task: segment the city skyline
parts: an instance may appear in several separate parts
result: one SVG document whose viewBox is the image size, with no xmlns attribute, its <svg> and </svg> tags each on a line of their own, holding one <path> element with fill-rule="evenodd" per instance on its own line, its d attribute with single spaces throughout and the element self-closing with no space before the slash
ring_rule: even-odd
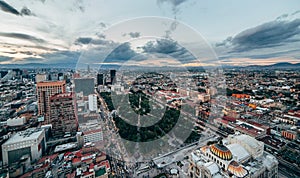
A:
<svg viewBox="0 0 300 178">
<path fill-rule="evenodd" d="M 219 0 L 206 1 L 190 0 L 108 0 L 0 0 L 0 177 L 91 178 L 182 178 L 258 178 L 262 177 L 275 178 L 291 178 L 300 176 L 300 53 L 300 0 L 267 0 L 263 1 Z"/>
<path fill-rule="evenodd" d="M 106 178 L 111 176 L 142 177 L 230 177 L 294 177 L 299 174 L 300 130 L 300 81 L 298 65 L 292 67 L 285 63 L 271 67 L 225 68 L 221 71 L 194 68 L 190 70 L 158 70 L 158 68 L 149 68 L 145 70 L 117 70 L 111 69 L 95 70 L 91 65 L 82 70 L 76 71 L 70 68 L 30 67 L 16 68 L 1 68 L 0 103 L 0 116 L 1 120 L 0 137 L 3 164 L 0 169 L 0 173 L 9 177 L 87 177 Z"/>
</svg>

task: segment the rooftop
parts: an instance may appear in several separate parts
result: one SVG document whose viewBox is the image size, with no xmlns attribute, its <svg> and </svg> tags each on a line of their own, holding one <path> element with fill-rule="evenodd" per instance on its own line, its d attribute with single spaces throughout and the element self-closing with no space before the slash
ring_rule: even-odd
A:
<svg viewBox="0 0 300 178">
<path fill-rule="evenodd" d="M 98 171 L 95 171 L 95 175 L 96 177 L 101 176 L 105 174 L 106 174 L 106 170 L 105 167 L 100 168 Z"/>
<path fill-rule="evenodd" d="M 74 93 L 61 93 L 53 95 L 50 99 L 66 98 L 72 98 L 74 95 Z"/>
<path fill-rule="evenodd" d="M 43 135 L 44 130 L 40 128 L 31 128 L 27 129 L 28 130 L 18 132 L 12 136 L 9 140 L 4 143 L 3 145 L 6 145 L 20 142 L 32 140 L 37 139 L 42 133 Z"/>
<path fill-rule="evenodd" d="M 234 158 L 237 158 L 235 159 L 239 162 L 246 159 L 250 157 L 250 155 L 244 147 L 243 147 L 239 144 L 230 144 L 228 145 L 227 146 L 227 147 L 231 152 L 232 153 Z"/>
<path fill-rule="evenodd" d="M 55 153 L 58 152 L 67 150 L 72 149 L 77 147 L 77 143 L 75 142 L 73 143 L 69 143 L 56 146 L 54 151 Z"/>
<path fill-rule="evenodd" d="M 230 136 L 233 137 L 238 140 L 246 143 L 251 147 L 254 149 L 257 148 L 262 144 L 264 144 L 260 142 L 254 138 L 250 136 L 243 134 L 239 135 L 234 135 Z"/>
<path fill-rule="evenodd" d="M 41 81 L 43 82 L 38 82 L 37 84 L 38 88 L 40 86 L 52 86 L 63 85 L 67 83 L 64 81 Z"/>
</svg>

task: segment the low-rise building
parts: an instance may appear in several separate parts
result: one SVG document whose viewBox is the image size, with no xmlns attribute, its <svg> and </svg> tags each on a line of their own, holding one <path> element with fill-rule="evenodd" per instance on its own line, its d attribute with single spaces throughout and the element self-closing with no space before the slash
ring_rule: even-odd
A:
<svg viewBox="0 0 300 178">
<path fill-rule="evenodd" d="M 295 131 L 289 130 L 285 130 L 281 132 L 282 137 L 286 138 L 290 140 L 296 140 L 297 138 L 297 132 Z"/>
<path fill-rule="evenodd" d="M 102 129 L 94 129 L 96 130 L 91 130 L 84 132 L 83 133 L 84 143 L 93 142 L 93 143 L 98 142 L 104 141 L 103 140 L 103 136 Z"/>
<path fill-rule="evenodd" d="M 25 155 L 29 155 L 32 161 L 35 161 L 39 159 L 45 151 L 46 147 L 45 135 L 45 131 L 43 129 L 39 128 L 30 128 L 24 131 L 18 132 L 15 134 L 2 145 L 2 149 L 3 163 L 5 165 L 10 165 L 17 162 Z"/>
<path fill-rule="evenodd" d="M 17 126 L 21 126 L 25 124 L 26 123 L 26 119 L 24 116 L 22 117 L 11 118 L 7 120 L 7 125 L 12 127 Z"/>
</svg>

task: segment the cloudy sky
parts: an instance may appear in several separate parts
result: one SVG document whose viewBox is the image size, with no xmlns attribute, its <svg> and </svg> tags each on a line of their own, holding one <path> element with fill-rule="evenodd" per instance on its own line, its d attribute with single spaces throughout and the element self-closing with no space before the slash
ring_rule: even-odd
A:
<svg viewBox="0 0 300 178">
<path fill-rule="evenodd" d="M 138 64 L 151 65 L 168 63 L 176 65 L 180 63 L 187 66 L 194 66 L 199 64 L 199 59 L 203 65 L 213 65 L 216 61 L 225 65 L 231 65 L 270 64 L 280 62 L 300 62 L 300 0 L 213 0 L 209 1 L 187 0 L 72 0 L 65 1 L 59 0 L 0 0 L 0 64 L 21 63 L 75 63 L 79 60 L 89 63 L 121 63 Z"/>
</svg>

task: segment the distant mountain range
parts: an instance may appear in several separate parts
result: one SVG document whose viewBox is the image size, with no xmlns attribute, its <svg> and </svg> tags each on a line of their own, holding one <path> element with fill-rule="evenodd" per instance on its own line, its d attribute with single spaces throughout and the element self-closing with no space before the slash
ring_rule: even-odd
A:
<svg viewBox="0 0 300 178">
<path fill-rule="evenodd" d="M 300 67 L 300 63 L 296 63 L 294 64 L 287 62 L 281 62 L 279 63 L 278 63 L 270 65 L 251 65 L 243 67 L 245 68 L 258 68 L 263 69 L 261 68 L 274 69 L 281 69 L 279 68 L 283 69 L 281 68 L 288 69 L 298 68 Z"/>
<path fill-rule="evenodd" d="M 0 69 L 3 68 L 10 68 L 8 69 L 17 68 L 26 68 L 30 69 L 37 68 L 64 68 L 75 69 L 77 64 L 75 63 L 59 63 L 53 64 L 33 63 L 29 63 L 25 64 L 2 64 L 0 65 Z M 300 68 L 300 63 L 296 63 L 294 64 L 287 62 L 281 62 L 276 64 L 268 65 L 259 65 L 239 66 L 235 66 L 225 65 L 221 67 L 228 69 L 232 68 L 257 69 L 291 69 Z M 145 66 L 141 67 L 142 66 L 124 66 L 113 64 L 106 64 L 100 65 L 100 64 L 96 66 L 101 66 L 102 69 L 117 69 L 121 68 L 126 69 L 142 69 L 140 68 L 146 69 L 150 69 L 155 68 L 157 69 L 162 68 L 166 68 L 164 67 L 156 67 L 148 66 L 150 67 Z M 87 69 L 88 64 L 84 64 L 79 66 L 82 68 Z M 188 69 L 195 69 L 199 68 L 204 69 L 201 67 L 188 67 Z M 174 68 L 175 69 L 177 67 L 168 67 L 170 70 L 170 68 Z M 93 68 L 92 64 L 90 67 Z M 206 67 L 204 68 L 208 68 L 210 67 Z"/>
</svg>

